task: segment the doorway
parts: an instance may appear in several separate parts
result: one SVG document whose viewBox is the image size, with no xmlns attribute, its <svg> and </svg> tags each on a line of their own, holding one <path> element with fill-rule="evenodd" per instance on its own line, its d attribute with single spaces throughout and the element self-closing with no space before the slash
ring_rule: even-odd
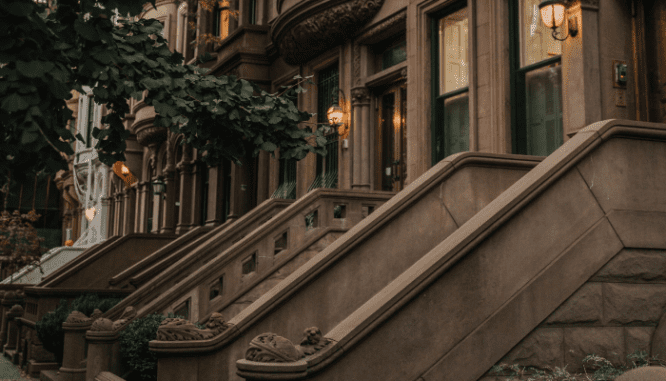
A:
<svg viewBox="0 0 666 381">
<path fill-rule="evenodd" d="M 406 174 L 406 87 L 404 83 L 388 87 L 377 98 L 377 130 L 375 187 L 380 190 L 387 191 L 399 191 L 403 189 Z"/>
</svg>

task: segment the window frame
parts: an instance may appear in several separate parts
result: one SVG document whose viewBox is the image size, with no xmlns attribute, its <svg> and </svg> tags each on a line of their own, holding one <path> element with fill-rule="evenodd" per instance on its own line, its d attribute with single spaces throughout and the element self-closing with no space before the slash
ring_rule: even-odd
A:
<svg viewBox="0 0 666 381">
<path fill-rule="evenodd" d="M 337 188 L 339 184 L 339 165 L 338 161 L 339 157 L 339 137 L 337 128 L 333 128 L 326 136 L 326 143 L 327 155 L 324 157 L 317 155 L 316 159 L 315 178 L 311 185 L 308 187 L 308 191 L 318 188 Z M 339 98 L 340 84 L 340 75 L 339 60 L 329 65 L 328 65 L 317 71 L 317 109 L 318 113 L 317 118 L 317 123 L 328 123 L 328 119 L 326 112 L 332 103 L 322 104 L 322 92 L 320 91 L 321 79 L 321 74 L 330 71 L 336 70 L 337 83 L 335 87 L 336 91 L 331 97 L 331 101 L 336 98 L 339 106 L 341 99 Z"/>
<path fill-rule="evenodd" d="M 562 55 L 551 57 L 538 62 L 521 67 L 520 14 L 520 0 L 509 0 L 509 50 L 510 84 L 511 124 L 511 137 L 512 153 L 519 154 L 528 154 L 527 127 L 527 111 L 526 76 L 528 73 L 554 64 L 558 64 L 562 65 Z"/>
<path fill-rule="evenodd" d="M 444 117 L 444 107 L 439 108 L 439 104 L 444 102 L 448 99 L 462 94 L 466 92 L 469 94 L 470 88 L 469 83 L 465 87 L 447 92 L 443 94 L 439 94 L 440 90 L 439 60 L 440 56 L 439 45 L 439 21 L 443 18 L 460 10 L 469 6 L 468 0 L 461 0 L 453 3 L 440 10 L 430 14 L 431 28 L 431 108 L 431 161 L 433 166 L 446 157 L 446 152 L 442 158 L 436 156 L 437 148 L 437 134 L 446 132 L 437 130 L 439 123 Z M 468 39 L 468 46 L 472 40 Z M 468 51 L 473 54 L 469 46 Z M 469 124 L 468 126 L 468 138 L 469 136 Z"/>
</svg>

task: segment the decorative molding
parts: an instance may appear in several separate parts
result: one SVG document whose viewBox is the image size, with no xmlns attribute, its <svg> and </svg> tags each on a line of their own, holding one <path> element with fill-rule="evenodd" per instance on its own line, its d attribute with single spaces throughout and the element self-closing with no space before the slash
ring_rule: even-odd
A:
<svg viewBox="0 0 666 381">
<path fill-rule="evenodd" d="M 154 126 L 151 124 L 144 127 L 140 127 L 136 129 L 137 142 L 143 146 L 147 146 L 158 145 L 166 140 L 168 131 L 167 127 L 160 127 Z"/>
<path fill-rule="evenodd" d="M 331 340 L 323 337 L 320 330 L 316 327 L 312 327 L 304 330 L 304 337 L 299 345 L 295 346 L 291 341 L 274 333 L 265 333 L 258 336 L 253 339 L 245 355 L 246 360 L 258 362 L 293 362 L 316 353 L 331 343 Z"/>
<path fill-rule="evenodd" d="M 358 106 L 360 105 L 369 103 L 370 99 L 370 93 L 367 87 L 358 87 L 358 88 L 354 88 L 351 90 L 352 104 L 354 106 Z"/>
<path fill-rule="evenodd" d="M 83 323 L 92 322 L 92 319 L 87 316 L 86 315 L 79 311 L 72 311 L 66 319 L 65 323 L 74 324 L 79 323 Z"/>
<path fill-rule="evenodd" d="M 205 329 L 198 328 L 188 320 L 179 318 L 166 318 L 160 325 L 157 332 L 157 340 L 162 341 L 179 341 L 202 340 L 209 339 L 225 331 L 230 326 L 224 320 L 220 313 L 213 313 L 208 322 Z"/>
<path fill-rule="evenodd" d="M 113 331 L 113 323 L 114 322 L 109 319 L 105 318 L 99 318 L 94 321 L 93 322 L 90 329 L 92 331 Z"/>
<path fill-rule="evenodd" d="M 301 6 L 294 6 L 287 12 L 278 17 L 271 30 L 271 38 L 277 46 L 286 63 L 294 65 L 305 63 L 319 54 L 352 38 L 355 32 L 374 17 L 383 4 L 385 0 L 349 0 L 342 3 L 331 2 L 329 8 L 322 9 L 322 6 L 313 6 L 317 2 L 303 2 L 303 7 L 312 6 L 308 11 L 304 12 Z"/>
<path fill-rule="evenodd" d="M 354 43 L 353 52 L 353 64 L 354 82 L 355 86 L 361 86 L 361 45 L 358 43 Z"/>
<path fill-rule="evenodd" d="M 24 310 L 22 306 L 18 304 L 14 304 L 8 312 L 9 315 L 18 316 L 24 315 L 23 314 Z"/>
<path fill-rule="evenodd" d="M 406 28 L 406 20 L 407 18 L 406 9 L 398 13 L 371 27 L 367 30 L 363 32 L 357 37 L 356 41 L 362 44 L 370 44 L 378 42 L 392 34 L 394 29 L 397 30 Z"/>
<path fill-rule="evenodd" d="M 112 327 L 113 330 L 118 330 L 128 323 L 130 320 L 134 319 L 137 315 L 137 313 L 134 307 L 130 306 L 124 310 L 124 311 L 120 317 L 120 318 L 114 321 Z"/>
</svg>

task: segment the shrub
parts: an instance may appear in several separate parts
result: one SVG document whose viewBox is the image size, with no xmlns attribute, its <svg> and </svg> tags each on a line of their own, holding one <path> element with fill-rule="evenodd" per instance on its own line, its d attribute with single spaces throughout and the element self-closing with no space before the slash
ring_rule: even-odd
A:
<svg viewBox="0 0 666 381">
<path fill-rule="evenodd" d="M 149 351 L 148 342 L 156 339 L 158 329 L 160 324 L 166 317 L 160 314 L 155 313 L 132 321 L 124 330 L 120 332 L 120 339 L 121 353 L 124 360 L 128 364 L 130 369 L 136 373 L 142 380 L 157 380 L 157 358 L 155 353 Z"/>
<path fill-rule="evenodd" d="M 520 380 L 535 381 L 574 381 L 578 380 L 595 381 L 612 381 L 619 376 L 630 370 L 642 367 L 654 365 L 664 365 L 664 362 L 655 357 L 650 358 L 646 352 L 642 351 L 635 351 L 627 356 L 627 365 L 621 364 L 616 365 L 603 357 L 592 354 L 585 357 L 582 361 L 584 375 L 577 377 L 571 374 L 565 368 L 545 369 L 547 370 L 530 367 L 522 367 L 516 364 L 501 364 L 493 366 L 489 373 L 492 375 L 504 375 L 506 381 Z"/>
<path fill-rule="evenodd" d="M 67 318 L 72 311 L 78 311 L 90 316 L 95 309 L 99 309 L 103 312 L 105 312 L 118 303 L 121 299 L 117 298 L 109 298 L 101 299 L 95 294 L 86 294 L 76 298 L 69 306 L 65 299 L 62 299 L 54 311 L 46 313 L 36 324 L 36 329 L 38 337 L 46 349 L 55 355 L 57 362 L 62 363 L 64 340 L 64 332 L 62 328 L 62 324 Z"/>
</svg>

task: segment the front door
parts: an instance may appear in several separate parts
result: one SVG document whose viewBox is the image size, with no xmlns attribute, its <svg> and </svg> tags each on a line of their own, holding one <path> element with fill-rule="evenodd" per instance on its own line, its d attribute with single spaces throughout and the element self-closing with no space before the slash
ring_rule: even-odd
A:
<svg viewBox="0 0 666 381">
<path fill-rule="evenodd" d="M 406 100 L 406 88 L 404 84 L 390 87 L 378 97 L 377 119 L 378 119 L 377 139 L 376 178 L 376 188 L 386 191 L 400 191 L 403 187 L 406 174 L 406 146 L 405 142 Z"/>
</svg>

